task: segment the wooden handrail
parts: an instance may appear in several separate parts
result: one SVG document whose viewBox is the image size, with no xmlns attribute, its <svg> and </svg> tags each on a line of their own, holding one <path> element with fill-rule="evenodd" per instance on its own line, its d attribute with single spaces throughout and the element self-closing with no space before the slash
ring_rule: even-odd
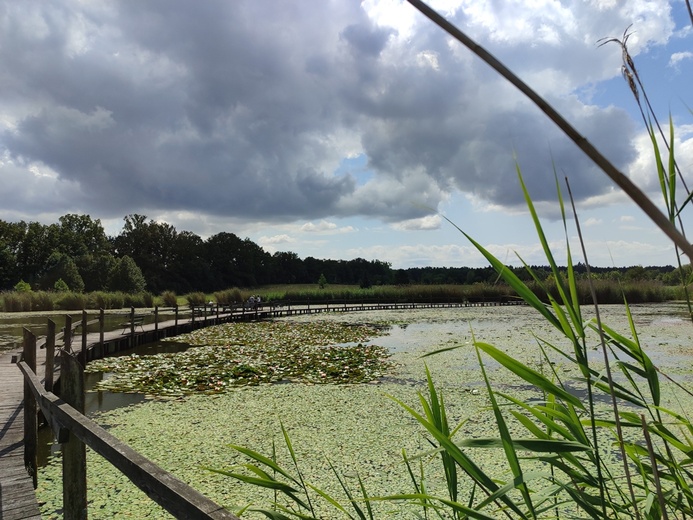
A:
<svg viewBox="0 0 693 520">
<path fill-rule="evenodd" d="M 68 432 L 73 435 L 112 464 L 153 500 L 177 518 L 188 519 L 239 520 L 237 517 L 137 452 L 91 420 L 77 411 L 62 399 L 44 389 L 39 379 L 27 363 L 21 361 L 17 364 L 35 399 L 59 441 L 65 442 Z M 69 355 L 65 351 L 61 355 Z"/>
</svg>

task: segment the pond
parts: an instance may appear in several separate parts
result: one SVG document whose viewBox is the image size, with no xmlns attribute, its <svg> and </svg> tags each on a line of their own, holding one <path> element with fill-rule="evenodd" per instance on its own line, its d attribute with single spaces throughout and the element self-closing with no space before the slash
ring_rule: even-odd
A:
<svg viewBox="0 0 693 520">
<path fill-rule="evenodd" d="M 539 330 L 546 324 L 528 308 L 471 308 L 467 309 L 444 309 L 428 311 L 385 311 L 376 315 L 359 313 L 329 315 L 329 319 L 350 323 L 374 321 L 385 327 L 385 333 L 373 341 L 393 353 L 422 353 L 437 349 L 463 346 L 470 343 L 472 330 L 495 336 L 494 341 L 509 339 L 516 345 L 528 342 L 535 345 L 536 340 L 528 330 L 533 326 Z M 684 306 L 676 303 L 632 306 L 640 336 L 657 366 L 672 367 L 690 366 L 691 327 L 687 320 Z M 0 351 L 21 346 L 22 328 L 26 327 L 39 335 L 45 333 L 46 319 L 51 318 L 59 324 L 64 322 L 64 312 L 0 314 Z M 87 374 L 86 385 L 88 392 L 86 403 L 88 414 L 99 411 L 106 411 L 144 401 L 144 395 L 112 393 L 107 391 L 94 391 L 94 386 L 110 374 Z M 118 355 L 128 356 L 133 353 L 142 356 L 183 351 L 189 348 L 189 344 L 173 341 L 162 341 L 122 352 Z M 126 313 L 121 311 L 106 313 L 106 328 L 118 327 Z M 605 321 L 624 314 L 621 306 L 604 306 L 603 311 Z M 313 322 L 327 317 L 310 315 L 290 318 L 292 322 Z M 599 362 L 602 351 L 595 348 L 589 351 L 590 360 Z M 80 313 L 72 315 L 74 320 L 82 319 Z M 666 332 L 673 332 L 663 341 L 662 334 Z M 465 363 L 475 363 L 474 359 L 465 359 Z"/>
<path fill-rule="evenodd" d="M 542 367 L 537 342 L 542 341 L 566 348 L 566 341 L 529 308 L 495 308 L 338 314 L 297 317 L 294 322 L 334 321 L 347 324 L 374 322 L 389 326 L 388 333 L 371 341 L 390 349 L 396 367 L 376 384 L 340 385 L 288 384 L 242 387 L 217 395 L 191 395 L 173 400 L 150 400 L 95 415 L 96 420 L 129 445 L 225 507 L 266 502 L 272 495 L 208 471 L 204 467 L 233 468 L 245 461 L 228 444 L 246 446 L 266 454 L 282 447 L 281 426 L 289 433 L 306 478 L 331 492 L 339 492 L 324 457 L 344 476 L 360 475 L 372 495 L 412 489 L 409 477 L 402 465 L 402 450 L 414 455 L 430 449 L 420 426 L 392 397 L 417 408 L 417 392 L 425 391 L 424 363 L 429 368 L 437 387 L 444 395 L 451 424 L 460 424 L 459 436 L 497 436 L 471 340 L 473 336 L 507 351 L 539 371 Z M 678 380 L 690 383 L 693 370 L 693 329 L 681 304 L 632 306 L 640 342 L 661 370 Z M 88 457 L 89 481 L 100 483 L 90 489 L 90 518 L 110 518 L 115 510 L 135 517 L 168 518 L 104 461 L 90 453 Z M 537 391 L 506 376 L 505 372 L 484 359 L 495 388 L 527 401 L 537 398 Z M 47 518 L 60 506 L 55 484 L 60 469 L 52 465 L 40 472 L 39 494 Z M 627 337 L 631 335 L 622 305 L 602 308 L 602 319 Z M 553 367 L 561 377 L 572 378 L 578 376 L 560 356 L 551 352 Z M 667 389 L 664 395 L 669 403 L 688 412 L 692 411 L 691 401 Z M 485 468 L 500 464 L 495 451 L 475 451 Z M 602 355 L 593 336 L 589 341 L 590 356 L 598 363 Z M 457 346 L 443 354 L 422 358 L 425 353 Z M 430 490 L 441 484 L 431 477 Z M 278 454 L 286 464 L 286 454 Z"/>
</svg>

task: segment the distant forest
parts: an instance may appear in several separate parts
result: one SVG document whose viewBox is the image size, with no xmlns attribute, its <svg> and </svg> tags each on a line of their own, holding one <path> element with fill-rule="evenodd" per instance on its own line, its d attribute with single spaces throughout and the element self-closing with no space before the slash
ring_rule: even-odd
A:
<svg viewBox="0 0 693 520">
<path fill-rule="evenodd" d="M 494 282 L 498 276 L 492 268 L 448 267 L 423 267 L 394 270 L 388 262 L 358 258 L 350 260 L 317 259 L 312 257 L 300 258 L 293 252 L 269 253 L 248 238 L 242 239 L 232 233 L 221 232 L 205 240 L 191 232 L 177 230 L 169 224 L 156 222 L 142 215 L 126 215 L 121 233 L 114 237 L 107 236 L 99 220 L 86 215 L 68 214 L 60 217 L 57 224 L 45 225 L 35 222 L 7 222 L 0 220 L 0 290 L 11 290 L 19 284 L 32 289 L 50 290 L 59 289 L 86 292 L 107 290 L 133 292 L 145 290 L 155 294 L 168 290 L 181 294 L 196 291 L 212 292 L 235 287 L 243 288 L 274 284 L 316 284 L 321 280 L 331 284 L 357 284 L 365 288 L 373 285 L 440 284 L 471 284 L 479 282 Z M 631 266 L 619 268 L 590 268 L 596 276 L 607 279 L 640 280 L 656 280 L 668 285 L 681 284 L 680 274 L 672 266 L 656 267 Z M 549 277 L 549 268 L 533 266 L 538 276 Z M 578 264 L 575 271 L 584 276 L 586 266 Z M 524 269 L 512 268 L 522 278 L 528 277 Z"/>
</svg>

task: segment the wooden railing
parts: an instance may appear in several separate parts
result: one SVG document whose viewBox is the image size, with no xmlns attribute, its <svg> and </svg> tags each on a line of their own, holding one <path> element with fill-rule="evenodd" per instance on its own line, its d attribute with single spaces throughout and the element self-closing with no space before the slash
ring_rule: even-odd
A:
<svg viewBox="0 0 693 520">
<path fill-rule="evenodd" d="M 84 415 L 84 376 L 83 367 L 74 354 L 63 348 L 59 349 L 61 397 L 57 396 L 45 388 L 49 384 L 48 372 L 52 372 L 52 363 L 46 363 L 46 380 L 43 385 L 36 373 L 36 335 L 24 328 L 24 350 L 17 364 L 24 377 L 25 435 L 25 464 L 33 477 L 35 486 L 37 479 L 38 416 L 39 409 L 58 441 L 62 444 L 63 484 L 63 512 L 65 520 L 84 520 L 87 515 L 86 445 L 107 460 L 153 500 L 177 518 L 195 519 L 239 520 L 236 516 L 178 479 L 119 440 Z M 55 342 L 56 335 L 54 325 L 52 334 L 49 320 L 49 333 L 45 344 L 47 361 L 54 358 Z M 65 332 L 73 330 L 71 326 L 66 326 Z"/>
</svg>

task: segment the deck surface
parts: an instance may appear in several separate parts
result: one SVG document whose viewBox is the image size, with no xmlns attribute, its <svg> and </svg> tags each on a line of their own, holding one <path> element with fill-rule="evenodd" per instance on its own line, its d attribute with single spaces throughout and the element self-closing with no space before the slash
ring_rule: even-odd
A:
<svg viewBox="0 0 693 520">
<path fill-rule="evenodd" d="M 17 366 L 11 362 L 13 353 L 0 355 L 0 520 L 40 519 L 41 515 L 33 486 L 33 482 L 24 465 L 24 444 L 23 377 Z M 43 359 L 36 365 L 44 363 Z"/>
</svg>

